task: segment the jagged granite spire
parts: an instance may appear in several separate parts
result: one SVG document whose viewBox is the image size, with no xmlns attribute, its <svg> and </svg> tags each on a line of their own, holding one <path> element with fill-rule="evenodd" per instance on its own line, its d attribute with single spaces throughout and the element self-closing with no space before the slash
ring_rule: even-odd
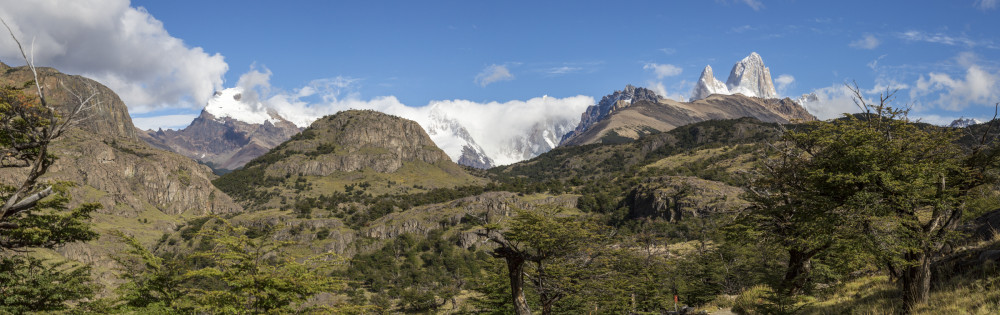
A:
<svg viewBox="0 0 1000 315">
<path fill-rule="evenodd" d="M 760 55 L 753 51 L 752 53 L 733 66 L 729 77 L 726 84 L 732 94 L 739 93 L 749 96 L 753 96 L 765 98 L 777 98 L 777 94 L 773 84 L 769 69 L 765 65 Z"/>
<path fill-rule="evenodd" d="M 727 86 L 722 82 L 715 78 L 711 66 L 706 66 L 701 75 L 692 92 L 691 101 L 706 98 L 712 94 L 730 94 Z"/>
<path fill-rule="evenodd" d="M 752 97 L 771 98 L 778 98 L 769 70 L 765 65 L 760 55 L 754 52 L 734 65 L 725 84 L 715 78 L 710 66 L 706 66 L 701 77 L 694 87 L 690 101 L 706 98 L 713 94 L 724 94 L 729 95 L 737 93 Z"/>
</svg>

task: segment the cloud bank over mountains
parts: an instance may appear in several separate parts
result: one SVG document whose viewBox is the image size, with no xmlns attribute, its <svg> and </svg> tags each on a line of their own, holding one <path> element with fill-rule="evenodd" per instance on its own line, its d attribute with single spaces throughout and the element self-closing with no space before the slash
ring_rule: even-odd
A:
<svg viewBox="0 0 1000 315">
<path fill-rule="evenodd" d="M 477 145 L 482 147 L 487 155 L 500 165 L 513 163 L 524 159 L 523 153 L 526 148 L 514 148 L 525 139 L 526 131 L 535 129 L 553 139 L 554 143 L 534 144 L 550 146 L 545 151 L 554 147 L 562 135 L 575 127 L 586 108 L 596 103 L 592 97 L 582 95 L 560 98 L 546 96 L 503 102 L 477 102 L 466 100 L 436 100 L 420 107 L 405 105 L 392 95 L 363 99 L 356 91 L 360 80 L 344 77 L 315 80 L 302 87 L 287 91 L 272 88 L 269 82 L 270 72 L 266 68 L 262 70 L 253 69 L 240 77 L 238 88 L 246 99 L 240 101 L 245 106 L 240 109 L 253 111 L 260 116 L 266 116 L 267 111 L 272 111 L 300 127 L 306 127 L 319 117 L 350 109 L 363 109 L 374 110 L 416 121 L 427 130 L 446 128 L 463 128 Z M 469 144 L 468 139 L 458 139 L 454 133 L 446 132 L 437 133 L 429 132 L 436 144 L 456 161 L 462 154 L 463 146 Z M 455 126 L 441 126 L 452 122 Z"/>
</svg>

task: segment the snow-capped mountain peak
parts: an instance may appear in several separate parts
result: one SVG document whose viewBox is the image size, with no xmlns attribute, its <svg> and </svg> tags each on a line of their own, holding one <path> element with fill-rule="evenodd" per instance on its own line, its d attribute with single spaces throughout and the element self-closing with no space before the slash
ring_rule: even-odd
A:
<svg viewBox="0 0 1000 315">
<path fill-rule="evenodd" d="M 243 89 L 238 87 L 224 89 L 221 91 L 217 91 L 213 97 L 208 101 L 204 111 L 210 114 L 220 121 L 226 117 L 249 124 L 263 124 L 266 122 L 277 123 L 280 118 L 274 113 L 258 101 L 243 97 Z"/>
<path fill-rule="evenodd" d="M 725 84 L 714 77 L 713 71 L 710 65 L 707 65 L 703 71 L 692 93 L 691 101 L 705 98 L 713 94 L 730 94 L 728 88 Z"/>
<path fill-rule="evenodd" d="M 741 94 L 752 97 L 773 98 L 778 98 L 769 69 L 764 64 L 763 60 L 759 54 L 753 52 L 734 65 L 725 84 L 715 78 L 710 66 L 706 67 L 692 91 L 691 101 L 705 98 L 712 94 Z"/>
<path fill-rule="evenodd" d="M 983 122 L 976 119 L 970 118 L 959 118 L 950 123 L 949 127 L 956 128 L 963 128 L 982 123 Z"/>
<path fill-rule="evenodd" d="M 749 96 L 753 96 L 765 98 L 776 98 L 777 94 L 773 84 L 769 69 L 765 65 L 760 55 L 753 51 L 752 53 L 733 66 L 729 77 L 726 84 L 732 94 L 740 93 Z"/>
</svg>

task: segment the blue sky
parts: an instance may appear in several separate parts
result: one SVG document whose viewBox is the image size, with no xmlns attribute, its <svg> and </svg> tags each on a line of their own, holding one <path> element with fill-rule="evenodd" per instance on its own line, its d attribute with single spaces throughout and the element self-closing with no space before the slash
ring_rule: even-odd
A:
<svg viewBox="0 0 1000 315">
<path fill-rule="evenodd" d="M 560 98 L 582 95 L 598 98 L 628 84 L 650 87 L 671 98 L 687 98 L 702 69 L 710 64 L 723 82 L 733 64 L 755 50 L 762 56 L 773 77 L 781 95 L 794 97 L 815 91 L 824 98 L 824 108 L 832 113 L 851 109 L 840 86 L 855 80 L 864 90 L 899 89 L 897 102 L 914 105 L 914 115 L 939 124 L 960 116 L 986 118 L 992 116 L 992 104 L 1000 100 L 1000 4 L 995 0 L 915 1 L 572 1 L 397 1 L 134 1 L 108 0 L 124 14 L 106 16 L 112 20 L 144 12 L 148 15 L 140 27 L 161 39 L 165 36 L 182 42 L 163 48 L 177 53 L 156 54 L 157 45 L 136 45 L 135 54 L 155 54 L 143 66 L 172 75 L 140 74 L 125 65 L 106 69 L 54 56 L 48 60 L 64 71 L 93 74 L 124 96 L 136 118 L 174 115 L 182 120 L 198 113 L 206 91 L 235 85 L 249 71 L 269 73 L 265 94 L 292 93 L 321 79 L 336 83 L 337 97 L 365 100 L 388 95 L 409 106 L 423 106 L 434 100 L 466 100 L 477 102 L 524 100 L 545 95 Z M 2 0 L 8 9 L 0 9 L 0 16 L 28 26 L 48 24 L 19 20 L 14 0 Z M 59 16 L 76 14 L 63 3 L 33 8 Z M 156 89 L 162 83 L 170 93 L 131 93 L 118 90 Z M 169 63 L 191 65 L 183 71 L 171 71 Z M 0 51 L 3 62 L 14 64 L 7 49 Z M 142 84 L 105 82 L 135 78 Z M 126 22 L 125 30 L 111 29 L 136 36 Z M 61 32 L 49 31 L 56 44 Z M 162 125 L 182 123 L 164 118 Z M 158 65 L 155 60 L 168 60 L 168 65 Z"/>
</svg>

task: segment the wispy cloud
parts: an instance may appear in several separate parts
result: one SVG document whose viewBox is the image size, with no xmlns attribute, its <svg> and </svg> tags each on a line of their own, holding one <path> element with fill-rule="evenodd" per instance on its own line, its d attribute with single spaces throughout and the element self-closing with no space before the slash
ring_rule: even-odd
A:
<svg viewBox="0 0 1000 315">
<path fill-rule="evenodd" d="M 1000 3 L 1000 1 L 996 0 L 976 0 L 975 2 L 975 6 L 979 9 L 985 11 L 989 10 L 996 9 Z"/>
<path fill-rule="evenodd" d="M 656 79 L 661 79 L 665 77 L 675 76 L 681 74 L 683 70 L 682 68 L 669 64 L 664 64 L 648 63 L 643 66 L 643 70 L 652 70 L 658 78 Z"/>
<path fill-rule="evenodd" d="M 794 76 L 787 74 L 780 74 L 774 81 L 777 85 L 777 89 L 780 94 L 785 94 L 785 90 L 793 84 L 794 84 L 795 80 Z"/>
<path fill-rule="evenodd" d="M 765 7 L 764 6 L 762 2 L 758 0 L 739 0 L 739 2 L 741 2 L 747 5 L 753 9 L 753 10 L 758 11 Z"/>
<path fill-rule="evenodd" d="M 583 71 L 583 67 L 561 66 L 559 67 L 555 67 L 544 69 L 543 68 L 542 72 L 549 76 L 556 76 L 568 74 Z"/>
<path fill-rule="evenodd" d="M 754 30 L 755 28 L 749 25 L 742 25 L 740 26 L 734 27 L 730 29 L 731 34 L 732 33 L 743 33 L 747 31 Z"/>
<path fill-rule="evenodd" d="M 899 37 L 905 40 L 912 41 L 919 41 L 954 46 L 965 46 L 970 48 L 979 47 L 984 47 L 994 49 L 1000 48 L 992 40 L 977 40 L 962 36 L 955 36 L 942 33 L 929 33 L 913 30 L 905 32 L 901 33 L 900 32 Z"/>
<path fill-rule="evenodd" d="M 483 87 L 496 82 L 514 80 L 514 75 L 509 70 L 506 65 L 499 65 L 493 64 L 483 69 L 475 78 L 473 82 Z"/>
<path fill-rule="evenodd" d="M 861 38 L 857 40 L 850 43 L 849 46 L 854 48 L 871 50 L 877 48 L 881 43 L 879 39 L 872 35 L 868 34 Z"/>
<path fill-rule="evenodd" d="M 888 55 L 886 54 L 882 54 L 884 55 L 881 55 L 877 58 L 868 63 L 867 65 L 870 69 L 875 70 L 878 68 L 878 63 Z"/>
<path fill-rule="evenodd" d="M 660 51 L 667 55 L 671 55 L 677 52 L 677 50 L 673 48 L 662 48 L 658 50 Z"/>
</svg>

